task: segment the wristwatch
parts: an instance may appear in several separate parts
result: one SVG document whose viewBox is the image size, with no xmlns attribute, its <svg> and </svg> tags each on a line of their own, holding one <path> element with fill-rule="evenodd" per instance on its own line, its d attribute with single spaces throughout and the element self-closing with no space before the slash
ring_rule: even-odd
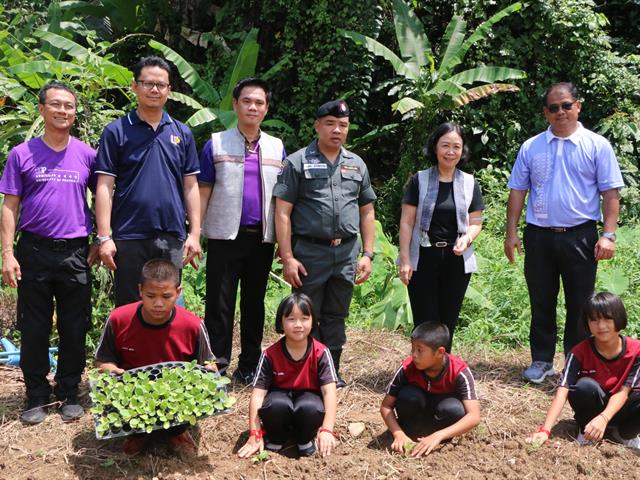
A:
<svg viewBox="0 0 640 480">
<path fill-rule="evenodd" d="M 367 257 L 372 261 L 373 261 L 375 257 L 375 253 L 374 252 L 364 251 L 362 255 L 362 256 Z"/>
<path fill-rule="evenodd" d="M 96 237 L 96 244 L 101 245 L 106 242 L 112 239 L 111 235 L 102 236 L 98 235 Z"/>
<path fill-rule="evenodd" d="M 617 237 L 615 233 L 613 232 L 602 232 L 601 236 L 613 242 L 615 242 Z"/>
</svg>

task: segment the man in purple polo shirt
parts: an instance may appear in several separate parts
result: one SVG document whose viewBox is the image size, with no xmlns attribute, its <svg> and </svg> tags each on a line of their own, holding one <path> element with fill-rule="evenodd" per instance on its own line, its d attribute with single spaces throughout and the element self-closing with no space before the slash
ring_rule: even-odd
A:
<svg viewBox="0 0 640 480">
<path fill-rule="evenodd" d="M 547 130 L 526 141 L 521 147 L 508 184 L 510 192 L 507 208 L 507 233 L 504 247 L 505 253 L 510 262 L 514 262 L 514 250 L 522 253 L 517 228 L 525 198 L 529 192 L 524 233 L 525 261 L 525 276 L 529 291 L 532 316 L 530 334 L 532 365 L 523 371 L 523 379 L 535 383 L 541 383 L 547 375 L 554 375 L 553 362 L 557 335 L 556 314 L 557 297 L 561 277 L 565 296 L 566 316 L 563 345 L 565 354 L 586 336 L 580 320 L 582 306 L 594 288 L 598 261 L 612 258 L 614 254 L 619 206 L 618 190 L 624 186 L 619 166 L 612 148 L 605 138 L 584 128 L 578 119 L 582 104 L 576 88 L 572 83 L 557 83 L 549 87 L 543 97 L 543 111 L 550 125 Z M 602 198 L 603 224 L 602 233 L 598 236 L 597 223 L 601 219 L 600 198 Z"/>
<path fill-rule="evenodd" d="M 215 133 L 203 148 L 200 159 L 199 186 L 204 235 L 208 238 L 205 322 L 210 335 L 211 345 L 221 372 L 226 371 L 231 359 L 233 326 L 237 291 L 239 282 L 241 287 L 240 313 L 241 349 L 238 367 L 233 376 L 240 383 L 251 383 L 260 356 L 265 312 L 264 298 L 273 257 L 275 237 L 273 188 L 285 154 L 281 140 L 262 132 L 260 126 L 268 110 L 271 93 L 267 83 L 257 78 L 247 78 L 236 84 L 233 93 L 233 104 L 238 120 L 237 128 Z"/>
<path fill-rule="evenodd" d="M 78 387 L 85 364 L 85 337 L 91 318 L 91 282 L 90 265 L 96 257 L 97 249 L 90 250 L 87 238 L 91 232 L 91 222 L 86 196 L 96 152 L 89 146 L 70 136 L 76 110 L 76 94 L 67 86 L 58 82 L 51 82 L 40 90 L 38 107 L 44 122 L 44 134 L 14 147 L 9 154 L 0 184 L 0 190 L 4 195 L 1 225 L 3 282 L 18 290 L 17 326 L 21 334 L 20 364 L 26 385 L 27 404 L 21 418 L 26 424 L 38 424 L 46 418 L 51 388 L 46 377 L 49 371 L 49 344 L 55 300 L 57 318 L 56 325 L 59 338 L 59 356 L 53 392 L 60 402 L 62 418 L 67 421 L 79 418 L 84 412 L 77 400 Z M 16 230 L 21 231 L 15 255 L 13 247 Z"/>
</svg>

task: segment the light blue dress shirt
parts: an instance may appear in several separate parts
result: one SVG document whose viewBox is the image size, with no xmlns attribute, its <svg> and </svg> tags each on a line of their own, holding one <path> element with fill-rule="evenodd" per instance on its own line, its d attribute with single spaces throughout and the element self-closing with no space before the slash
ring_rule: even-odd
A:
<svg viewBox="0 0 640 480">
<path fill-rule="evenodd" d="M 603 137 L 585 128 L 579 123 L 578 129 L 570 136 L 562 138 L 554 135 L 550 128 L 524 142 L 520 149 L 508 183 L 509 188 L 515 190 L 529 190 L 525 222 L 544 227 L 570 227 L 592 220 L 601 220 L 600 193 L 608 190 L 622 188 L 624 184 L 618 163 L 610 143 Z"/>
</svg>

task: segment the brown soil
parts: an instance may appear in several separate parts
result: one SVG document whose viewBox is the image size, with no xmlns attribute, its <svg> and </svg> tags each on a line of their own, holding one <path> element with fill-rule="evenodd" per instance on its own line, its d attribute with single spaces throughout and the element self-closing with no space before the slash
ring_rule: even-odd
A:
<svg viewBox="0 0 640 480">
<path fill-rule="evenodd" d="M 638 478 L 640 462 L 635 452 L 608 441 L 592 446 L 580 447 L 573 440 L 577 430 L 569 408 L 565 408 L 562 419 L 553 430 L 551 440 L 539 449 L 531 449 L 522 439 L 542 421 L 553 391 L 552 380 L 539 387 L 524 385 L 518 376 L 529 357 L 525 351 L 502 354 L 467 353 L 466 358 L 475 374 L 481 395 L 483 422 L 475 431 L 441 446 L 429 456 L 419 459 L 406 458 L 389 450 L 390 438 L 379 415 L 378 410 L 385 386 L 408 349 L 407 339 L 395 334 L 351 330 L 343 364 L 344 377 L 352 382 L 349 387 L 340 391 L 336 429 L 340 434 L 340 443 L 332 456 L 325 460 L 318 457 L 297 459 L 293 453 L 271 454 L 266 462 L 258 463 L 238 459 L 234 453 L 246 439 L 249 388 L 234 388 L 238 401 L 231 414 L 202 420 L 192 431 L 199 447 L 197 456 L 183 460 L 168 452 L 163 445 L 154 446 L 148 453 L 130 458 L 121 453 L 122 440 L 98 441 L 95 437 L 90 416 L 86 414 L 79 422 L 64 424 L 57 414 L 50 414 L 43 424 L 31 427 L 22 425 L 18 418 L 22 407 L 23 385 L 19 370 L 0 368 L 0 479 L 52 479 L 71 478 L 94 479 L 130 478 L 137 479 L 266 479 L 271 478 L 338 479 L 377 479 L 460 478 L 469 479 Z M 359 438 L 351 438 L 347 429 L 349 422 L 364 422 L 367 428 Z M 89 400 L 84 386 L 83 404 L 88 407 Z"/>
</svg>

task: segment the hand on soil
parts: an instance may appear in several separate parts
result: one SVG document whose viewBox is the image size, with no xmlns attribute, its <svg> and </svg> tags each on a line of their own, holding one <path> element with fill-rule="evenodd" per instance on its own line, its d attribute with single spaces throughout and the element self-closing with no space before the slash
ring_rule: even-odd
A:
<svg viewBox="0 0 640 480">
<path fill-rule="evenodd" d="M 264 448 L 264 442 L 262 438 L 258 439 L 254 436 L 250 436 L 246 443 L 239 449 L 238 454 L 239 458 L 247 458 L 257 452 L 262 452 Z"/>
<path fill-rule="evenodd" d="M 442 439 L 438 431 L 426 437 L 422 437 L 418 438 L 418 442 L 411 452 L 410 456 L 414 457 L 425 456 L 429 454 L 436 447 L 441 443 Z"/>
<path fill-rule="evenodd" d="M 405 446 L 410 445 L 415 445 L 410 437 L 408 437 L 403 431 L 399 431 L 394 433 L 394 440 L 391 446 L 392 450 L 401 453 L 405 453 L 405 447 Z M 406 453 L 409 453 L 408 450 Z"/>
<path fill-rule="evenodd" d="M 602 415 L 598 415 L 591 420 L 585 427 L 584 431 L 584 435 L 585 439 L 592 441 L 598 441 L 602 439 L 607 425 L 607 421 L 603 417 Z"/>
<path fill-rule="evenodd" d="M 548 438 L 547 434 L 544 432 L 536 432 L 527 437 L 525 441 L 528 443 L 532 444 L 534 447 L 538 448 L 544 444 Z"/>
<path fill-rule="evenodd" d="M 318 432 L 317 439 L 317 444 L 318 450 L 323 458 L 328 457 L 337 444 L 337 440 L 333 435 L 328 432 Z"/>
</svg>

